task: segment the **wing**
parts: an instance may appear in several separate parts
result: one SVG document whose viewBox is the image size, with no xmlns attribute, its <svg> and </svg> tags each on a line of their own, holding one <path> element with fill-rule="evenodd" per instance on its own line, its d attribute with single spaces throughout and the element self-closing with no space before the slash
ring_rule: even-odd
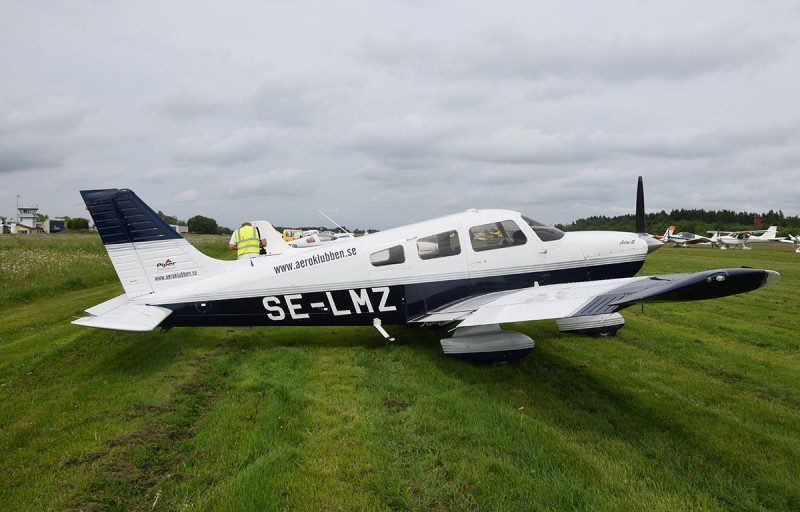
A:
<svg viewBox="0 0 800 512">
<path fill-rule="evenodd" d="M 637 303 L 703 300 L 750 291 L 778 281 L 781 276 L 775 271 L 745 268 L 711 270 L 691 273 L 615 279 L 600 281 L 548 285 L 482 295 L 466 299 L 443 307 L 431 313 L 412 320 L 418 323 L 445 323 L 461 320 L 460 327 L 607 314 L 616 312 Z"/>
<path fill-rule="evenodd" d="M 119 330 L 142 332 L 151 330 L 157 326 L 172 313 L 171 309 L 155 306 L 130 304 L 126 294 L 119 296 L 85 310 L 90 316 L 77 319 L 72 322 L 73 324 L 91 327 Z"/>
</svg>

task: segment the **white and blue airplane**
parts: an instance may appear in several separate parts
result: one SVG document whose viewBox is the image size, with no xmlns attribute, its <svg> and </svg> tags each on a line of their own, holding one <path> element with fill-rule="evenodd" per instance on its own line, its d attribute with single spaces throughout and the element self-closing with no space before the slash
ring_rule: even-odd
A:
<svg viewBox="0 0 800 512">
<path fill-rule="evenodd" d="M 780 274 L 770 270 L 731 268 L 688 273 L 635 277 L 650 250 L 662 244 L 644 233 L 644 210 L 640 177 L 636 232 L 565 232 L 511 210 L 471 210 L 355 238 L 304 248 L 273 247 L 268 255 L 248 260 L 224 261 L 206 256 L 186 241 L 132 191 L 125 189 L 83 190 L 81 194 L 125 291 L 122 295 L 85 310 L 90 315 L 73 321 L 77 325 L 127 331 L 167 330 L 183 326 L 372 325 L 388 340 L 393 340 L 383 325 L 455 325 L 452 337 L 440 340 L 444 354 L 475 361 L 505 361 L 518 359 L 531 351 L 535 342 L 523 333 L 500 329 L 502 323 L 555 319 L 560 331 L 611 336 L 625 323 L 619 311 L 638 303 L 710 299 L 754 290 L 777 281 Z"/>
</svg>

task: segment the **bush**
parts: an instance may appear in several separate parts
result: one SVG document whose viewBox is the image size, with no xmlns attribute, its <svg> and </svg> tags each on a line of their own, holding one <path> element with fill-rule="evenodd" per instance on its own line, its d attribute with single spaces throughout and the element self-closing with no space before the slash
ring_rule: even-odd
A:
<svg viewBox="0 0 800 512">
<path fill-rule="evenodd" d="M 200 215 L 196 215 L 188 220 L 187 224 L 190 232 L 206 234 L 215 234 L 217 229 L 217 223 L 214 219 L 206 217 Z"/>
</svg>

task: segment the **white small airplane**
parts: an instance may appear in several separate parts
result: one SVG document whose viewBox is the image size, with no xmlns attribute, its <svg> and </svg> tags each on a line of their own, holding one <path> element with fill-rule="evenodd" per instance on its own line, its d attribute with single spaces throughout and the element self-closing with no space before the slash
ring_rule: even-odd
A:
<svg viewBox="0 0 800 512">
<path fill-rule="evenodd" d="M 303 236 L 295 240 L 289 241 L 288 244 L 290 247 L 299 248 L 320 245 L 348 238 L 352 238 L 355 236 L 350 233 L 337 233 L 315 230 L 307 230 L 302 232 Z"/>
<path fill-rule="evenodd" d="M 743 250 L 751 250 L 750 245 L 754 243 L 760 243 L 777 242 L 781 241 L 785 237 L 777 237 L 777 226 L 771 226 L 766 230 L 760 230 L 733 232 L 719 235 L 717 241 L 720 248 L 724 250 L 741 246 Z M 760 234 L 760 236 L 753 236 L 756 234 Z"/>
<path fill-rule="evenodd" d="M 800 253 L 800 235 L 791 235 L 791 233 L 788 237 L 780 241 L 784 243 L 793 243 L 796 249 L 795 252 Z"/>
<path fill-rule="evenodd" d="M 247 260 L 221 261 L 202 254 L 177 233 L 130 189 L 81 190 L 82 195 L 124 289 L 124 294 L 86 310 L 89 315 L 72 322 L 83 326 L 130 331 L 148 331 L 160 326 L 162 331 L 181 326 L 373 325 L 385 339 L 392 341 L 383 324 L 428 325 L 455 324 L 453 337 L 440 340 L 444 354 L 475 361 L 509 361 L 525 356 L 535 344 L 526 334 L 500 329 L 501 323 L 555 319 L 560 331 L 611 336 L 625 323 L 618 311 L 638 303 L 710 299 L 753 290 L 777 281 L 781 276 L 775 271 L 746 268 L 719 269 L 690 273 L 632 277 L 640 270 L 649 251 L 662 243 L 638 233 L 612 232 L 565 232 L 511 210 L 472 210 L 358 237 L 306 248 L 273 247 L 269 255 Z M 637 231 L 644 232 L 644 205 L 637 198 Z"/>
<path fill-rule="evenodd" d="M 711 244 L 713 245 L 717 243 L 717 234 L 711 237 L 711 238 L 685 231 L 674 233 L 675 226 L 670 226 L 662 238 L 663 243 L 672 242 L 674 247 L 681 247 L 685 248 L 690 245 L 701 244 Z"/>
</svg>

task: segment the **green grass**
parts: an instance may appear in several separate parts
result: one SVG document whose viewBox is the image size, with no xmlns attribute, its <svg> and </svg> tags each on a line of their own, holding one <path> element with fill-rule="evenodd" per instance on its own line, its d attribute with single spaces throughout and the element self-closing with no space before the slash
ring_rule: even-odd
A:
<svg viewBox="0 0 800 512">
<path fill-rule="evenodd" d="M 398 341 L 388 344 L 371 328 L 187 328 L 140 334 L 94 330 L 69 324 L 84 309 L 122 292 L 97 237 L 0 237 L 3 320 L 0 329 L 0 503 L 2 510 L 793 510 L 800 508 L 800 345 L 797 334 L 800 257 L 787 246 L 758 247 L 749 252 L 666 248 L 648 257 L 647 274 L 747 265 L 781 271 L 780 283 L 749 294 L 696 303 L 651 305 L 625 310 L 626 325 L 615 338 L 592 338 L 560 334 L 552 321 L 509 325 L 537 340 L 536 350 L 516 364 L 474 365 L 443 357 L 437 341 L 448 331 L 387 326 Z M 192 238 L 204 252 L 230 259 L 226 237 Z M 36 252 L 42 257 L 11 272 L 6 259 L 25 260 Z"/>
</svg>

